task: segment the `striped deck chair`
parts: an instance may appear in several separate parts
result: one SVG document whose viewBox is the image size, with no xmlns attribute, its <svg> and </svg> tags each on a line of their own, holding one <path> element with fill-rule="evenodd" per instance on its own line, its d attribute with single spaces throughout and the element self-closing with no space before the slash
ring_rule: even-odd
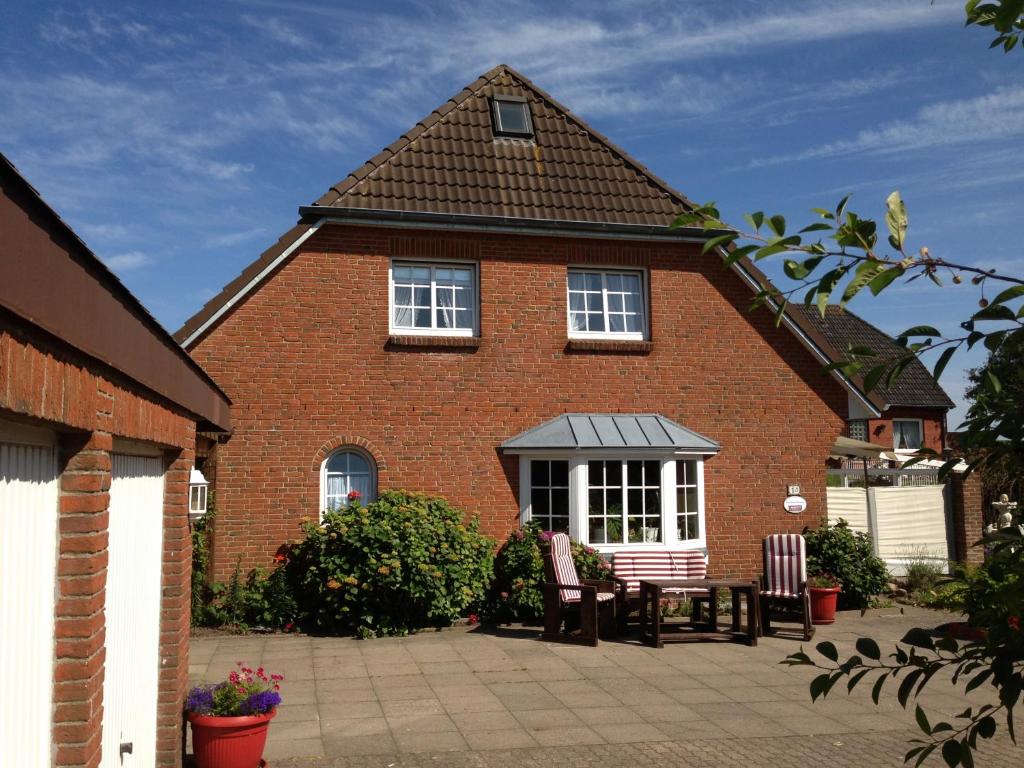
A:
<svg viewBox="0 0 1024 768">
<path fill-rule="evenodd" d="M 802 614 L 804 641 L 809 641 L 815 632 L 811 622 L 809 596 L 807 588 L 805 543 L 803 536 L 796 534 L 773 534 L 764 539 L 764 575 L 761 580 L 760 599 L 760 626 L 763 634 L 773 634 L 770 619 L 770 607 L 773 602 L 783 602 L 789 605 L 797 605 Z"/>
<path fill-rule="evenodd" d="M 563 533 L 557 533 L 551 538 L 549 551 L 545 555 L 545 575 L 546 581 L 543 585 L 544 605 L 544 631 L 540 639 L 551 642 L 568 642 L 594 646 L 598 644 L 599 626 L 610 633 L 614 633 L 616 612 L 615 585 L 614 581 L 580 580 L 573 560 L 569 536 Z M 577 614 L 579 618 L 579 628 L 562 632 L 566 618 L 573 619 Z"/>
</svg>

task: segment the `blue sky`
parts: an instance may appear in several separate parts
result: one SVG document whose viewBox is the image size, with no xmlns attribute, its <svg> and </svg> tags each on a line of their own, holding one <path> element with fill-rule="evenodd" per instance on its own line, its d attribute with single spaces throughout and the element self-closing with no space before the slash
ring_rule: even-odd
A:
<svg viewBox="0 0 1024 768">
<path fill-rule="evenodd" d="M 811 206 L 830 206 L 851 191 L 856 211 L 879 217 L 886 194 L 898 188 L 909 206 L 911 243 L 948 258 L 1024 275 L 1018 228 L 1024 199 L 1024 171 L 1019 152 L 1024 130 L 1024 85 L 1020 56 L 988 51 L 988 32 L 963 28 L 961 0 L 864 0 L 860 2 L 587 2 L 320 2 L 30 3 L 14 0 L 0 27 L 0 148 L 171 331 L 296 221 L 297 206 L 310 202 L 483 71 L 502 61 L 521 71 L 697 202 L 716 200 L 729 220 L 758 208 L 783 213 L 792 221 L 809 222 Z M 944 290 L 921 281 L 853 302 L 855 310 L 893 334 L 922 320 L 949 332 L 978 304 L 978 288 L 948 282 Z M 954 399 L 961 400 L 964 370 L 982 361 L 978 353 L 957 356 L 941 381 Z"/>
</svg>

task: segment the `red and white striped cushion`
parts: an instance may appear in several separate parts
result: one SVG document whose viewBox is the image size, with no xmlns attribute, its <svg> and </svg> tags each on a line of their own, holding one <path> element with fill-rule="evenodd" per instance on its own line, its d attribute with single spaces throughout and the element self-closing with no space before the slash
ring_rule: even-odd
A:
<svg viewBox="0 0 1024 768">
<path fill-rule="evenodd" d="M 644 580 L 674 580 L 707 578 L 707 565 L 702 552 L 690 550 L 682 551 L 655 550 L 645 549 L 643 550 L 621 550 L 614 553 L 613 570 L 615 576 L 626 581 L 627 592 L 634 593 L 639 592 L 639 581 Z M 698 589 L 671 589 L 662 591 L 666 594 L 682 594 L 705 595 L 708 590 Z"/>
<path fill-rule="evenodd" d="M 797 597 L 806 579 L 805 541 L 800 534 L 773 534 L 764 539 L 764 553 L 766 585 L 760 594 L 777 597 Z"/>
<path fill-rule="evenodd" d="M 580 583 L 571 552 L 570 539 L 566 533 L 557 533 L 552 536 L 550 543 L 552 560 L 556 583 L 562 586 L 574 586 Z M 581 600 L 581 590 L 561 590 L 560 595 L 563 602 L 577 602 Z"/>
<path fill-rule="evenodd" d="M 563 586 L 574 586 L 580 583 L 572 555 L 569 536 L 564 533 L 555 533 L 550 541 L 552 560 L 556 582 Z M 581 602 L 582 594 L 580 590 L 560 590 L 561 601 L 567 603 Z M 614 598 L 614 592 L 597 592 L 597 602 L 604 602 Z"/>
</svg>

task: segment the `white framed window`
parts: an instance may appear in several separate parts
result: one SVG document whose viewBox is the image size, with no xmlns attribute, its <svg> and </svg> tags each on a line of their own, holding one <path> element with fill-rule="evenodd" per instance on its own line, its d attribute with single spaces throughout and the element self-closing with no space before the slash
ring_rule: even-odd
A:
<svg viewBox="0 0 1024 768">
<path fill-rule="evenodd" d="M 611 270 L 573 267 L 568 270 L 567 285 L 568 307 L 568 332 L 570 337 L 645 340 L 647 332 L 647 317 L 645 297 L 645 271 Z"/>
<path fill-rule="evenodd" d="M 569 532 L 570 509 L 569 498 L 569 461 L 541 459 L 530 461 L 530 494 L 532 501 L 532 510 L 531 519 L 541 524 L 545 530 Z"/>
<path fill-rule="evenodd" d="M 922 447 L 923 437 L 923 427 L 921 419 L 893 419 L 893 427 L 894 449 L 899 450 L 917 450 Z"/>
<path fill-rule="evenodd" d="M 477 336 L 478 277 L 476 265 L 468 262 L 442 263 L 394 260 L 390 269 L 390 332 L 396 334 L 463 336 Z"/>
<path fill-rule="evenodd" d="M 358 500 L 364 505 L 373 501 L 376 496 L 376 471 L 372 457 L 360 450 L 350 447 L 344 447 L 334 452 L 323 462 L 321 470 L 321 512 L 339 509 L 348 505 L 353 492 L 358 493 Z"/>
<path fill-rule="evenodd" d="M 520 455 L 520 494 L 522 523 L 533 519 L 549 530 L 567 530 L 571 537 L 606 552 L 635 547 L 694 549 L 705 547 L 703 455 L 655 454 L 621 456 L 575 453 L 570 457 L 553 453 Z M 562 488 L 563 478 L 567 479 L 568 488 Z"/>
</svg>

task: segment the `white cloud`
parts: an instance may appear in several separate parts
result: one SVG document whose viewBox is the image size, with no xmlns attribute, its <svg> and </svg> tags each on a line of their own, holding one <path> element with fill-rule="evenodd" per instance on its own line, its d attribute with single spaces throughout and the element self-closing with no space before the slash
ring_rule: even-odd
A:
<svg viewBox="0 0 1024 768">
<path fill-rule="evenodd" d="M 125 272 L 139 269 L 152 263 L 152 259 L 145 254 L 139 251 L 131 251 L 104 258 L 103 261 L 110 269 L 116 272 Z"/>
<path fill-rule="evenodd" d="M 244 22 L 259 30 L 270 39 L 291 46 L 304 48 L 313 45 L 312 41 L 278 18 L 274 17 L 259 17 L 247 14 L 242 16 Z"/>
<path fill-rule="evenodd" d="M 228 247 L 240 244 L 253 239 L 262 235 L 267 231 L 265 227 L 256 227 L 248 229 L 220 234 L 210 238 L 206 242 L 206 246 L 215 248 Z"/>
<path fill-rule="evenodd" d="M 892 121 L 875 128 L 861 130 L 854 137 L 817 145 L 796 153 L 775 156 L 753 161 L 752 167 L 775 165 L 786 162 L 866 154 L 882 155 L 943 146 L 966 144 L 976 145 L 988 141 L 1004 139 L 1017 139 L 1024 134 L 1024 86 L 1003 86 L 986 95 L 963 99 L 937 102 L 921 108 L 911 120 Z"/>
</svg>

